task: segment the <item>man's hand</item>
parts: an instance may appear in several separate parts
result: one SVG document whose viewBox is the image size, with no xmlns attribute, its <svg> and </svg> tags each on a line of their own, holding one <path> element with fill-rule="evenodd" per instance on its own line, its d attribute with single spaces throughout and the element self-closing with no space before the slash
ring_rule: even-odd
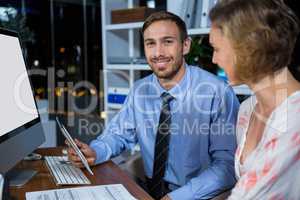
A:
<svg viewBox="0 0 300 200">
<path fill-rule="evenodd" d="M 166 195 L 162 198 L 160 199 L 162 200 L 171 200 L 168 195 Z"/>
<path fill-rule="evenodd" d="M 92 149 L 86 144 L 76 139 L 74 140 L 76 144 L 87 160 L 90 166 L 95 164 L 96 156 L 96 152 Z M 74 149 L 69 145 L 67 141 L 64 142 L 69 146 L 68 149 L 68 155 L 69 161 L 73 162 L 71 163 L 78 167 L 83 168 L 84 166 L 81 160 L 77 154 L 76 153 Z"/>
</svg>

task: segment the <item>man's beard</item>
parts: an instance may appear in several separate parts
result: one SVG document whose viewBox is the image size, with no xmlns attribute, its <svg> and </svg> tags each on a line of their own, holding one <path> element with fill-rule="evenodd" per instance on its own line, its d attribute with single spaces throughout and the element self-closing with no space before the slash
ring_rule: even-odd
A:
<svg viewBox="0 0 300 200">
<path fill-rule="evenodd" d="M 176 75 L 179 71 L 183 63 L 183 59 L 182 59 L 178 61 L 180 62 L 176 62 L 167 67 L 166 70 L 162 71 L 161 71 L 154 66 L 150 66 L 152 69 L 154 74 L 160 79 L 170 80 L 174 77 L 176 76 Z M 160 60 L 172 60 L 172 59 L 167 57 L 162 57 L 164 58 L 153 59 L 150 61 L 154 62 L 152 61 L 158 62 Z"/>
</svg>

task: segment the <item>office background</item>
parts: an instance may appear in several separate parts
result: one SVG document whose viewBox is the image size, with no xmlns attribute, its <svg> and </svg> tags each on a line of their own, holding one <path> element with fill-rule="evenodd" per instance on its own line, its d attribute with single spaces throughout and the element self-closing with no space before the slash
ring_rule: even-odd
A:
<svg viewBox="0 0 300 200">
<path fill-rule="evenodd" d="M 168 10 L 168 1 L 158 0 L 116 0 L 112 1 L 86 0 L 0 0 L 0 26 L 18 31 L 21 36 L 24 54 L 29 69 L 45 72 L 45 75 L 35 74 L 31 75 L 35 95 L 40 108 L 46 108 L 46 112 L 41 113 L 42 120 L 45 128 L 47 140 L 44 146 L 54 146 L 63 144 L 63 136 L 56 131 L 56 125 L 53 119 L 57 115 L 62 118 L 73 136 L 87 142 L 96 137 L 101 131 L 110 117 L 108 113 L 118 112 L 118 103 L 112 102 L 106 102 L 108 97 L 109 89 L 120 89 L 118 84 L 108 87 L 109 83 L 118 81 L 122 84 L 122 79 L 119 75 L 106 76 L 101 73 L 103 69 L 109 69 L 110 61 L 109 49 L 105 47 L 105 43 L 113 38 L 118 38 L 120 43 L 124 42 L 123 37 L 124 28 L 110 25 L 117 23 L 108 19 L 111 15 L 111 11 L 115 9 L 128 8 L 128 1 L 135 7 L 148 7 L 155 10 Z M 211 64 L 210 59 L 212 52 L 208 42 L 208 29 L 202 33 L 193 34 L 194 27 L 190 24 L 198 22 L 185 19 L 193 39 L 192 52 L 186 57 L 189 63 L 198 65 L 224 78 L 222 71 L 216 66 Z M 125 69 L 117 70 L 130 77 L 127 84 L 130 88 L 133 81 L 152 72 L 143 65 L 136 65 L 139 70 Z M 138 40 L 135 44 L 139 52 L 135 54 L 135 48 L 130 56 L 137 59 L 138 64 L 144 64 L 141 39 L 136 28 L 133 32 L 124 33 L 128 37 L 132 34 L 132 39 Z M 290 69 L 299 81 L 300 79 L 300 39 L 298 39 Z M 95 96 L 98 100 L 96 104 L 88 113 L 76 112 L 75 108 L 84 110 L 90 103 Z M 295 6 L 297 0 L 284 0 L 299 16 L 300 8 Z M 94 87 L 74 87 L 76 83 L 88 80 Z M 118 64 L 127 62 L 124 57 L 120 56 L 112 61 Z M 84 123 L 95 124 L 89 129 L 83 129 L 78 126 Z M 185 6 L 186 11 L 191 7 L 191 2 L 196 3 L 201 1 L 185 1 L 190 3 Z M 130 49 L 130 43 L 125 39 L 125 49 Z M 248 95 L 239 95 L 241 101 Z M 176 2 L 183 2 L 179 0 L 173 1 L 174 6 L 176 10 Z M 120 158 L 117 162 L 122 163 L 124 159 Z M 74 104 L 70 105 L 70 98 Z M 107 41 L 102 40 L 107 37 Z M 190 12 L 194 15 L 198 14 Z"/>
</svg>

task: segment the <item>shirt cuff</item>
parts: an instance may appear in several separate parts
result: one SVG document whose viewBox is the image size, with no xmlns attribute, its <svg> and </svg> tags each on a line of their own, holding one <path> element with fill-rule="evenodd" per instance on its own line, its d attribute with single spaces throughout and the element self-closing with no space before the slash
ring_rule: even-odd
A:
<svg viewBox="0 0 300 200">
<path fill-rule="evenodd" d="M 91 145 L 90 143 L 90 148 L 92 148 L 96 153 L 96 157 L 95 164 L 99 164 L 104 162 L 110 159 L 110 157 L 112 153 L 109 147 L 103 141 L 95 140 L 97 141 L 92 141 Z"/>
<path fill-rule="evenodd" d="M 168 197 L 169 195 L 170 199 L 175 200 L 183 200 L 181 199 L 188 200 L 194 200 L 194 196 L 192 192 L 191 186 L 192 185 L 189 184 L 185 185 L 169 193 L 168 192 Z"/>
</svg>

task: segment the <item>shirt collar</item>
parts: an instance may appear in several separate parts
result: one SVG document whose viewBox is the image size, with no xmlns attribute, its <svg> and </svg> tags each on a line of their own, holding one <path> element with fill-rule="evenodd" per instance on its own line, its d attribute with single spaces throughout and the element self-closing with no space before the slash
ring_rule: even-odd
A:
<svg viewBox="0 0 300 200">
<path fill-rule="evenodd" d="M 169 90 L 164 89 L 160 84 L 157 77 L 154 74 L 154 80 L 153 78 L 155 89 L 156 87 L 156 94 L 160 97 L 163 92 L 167 92 L 173 96 L 176 100 L 183 101 L 187 93 L 190 83 L 191 78 L 190 75 L 190 66 L 189 68 L 187 64 L 184 65 L 185 69 L 185 73 L 182 79 L 173 87 Z"/>
</svg>

